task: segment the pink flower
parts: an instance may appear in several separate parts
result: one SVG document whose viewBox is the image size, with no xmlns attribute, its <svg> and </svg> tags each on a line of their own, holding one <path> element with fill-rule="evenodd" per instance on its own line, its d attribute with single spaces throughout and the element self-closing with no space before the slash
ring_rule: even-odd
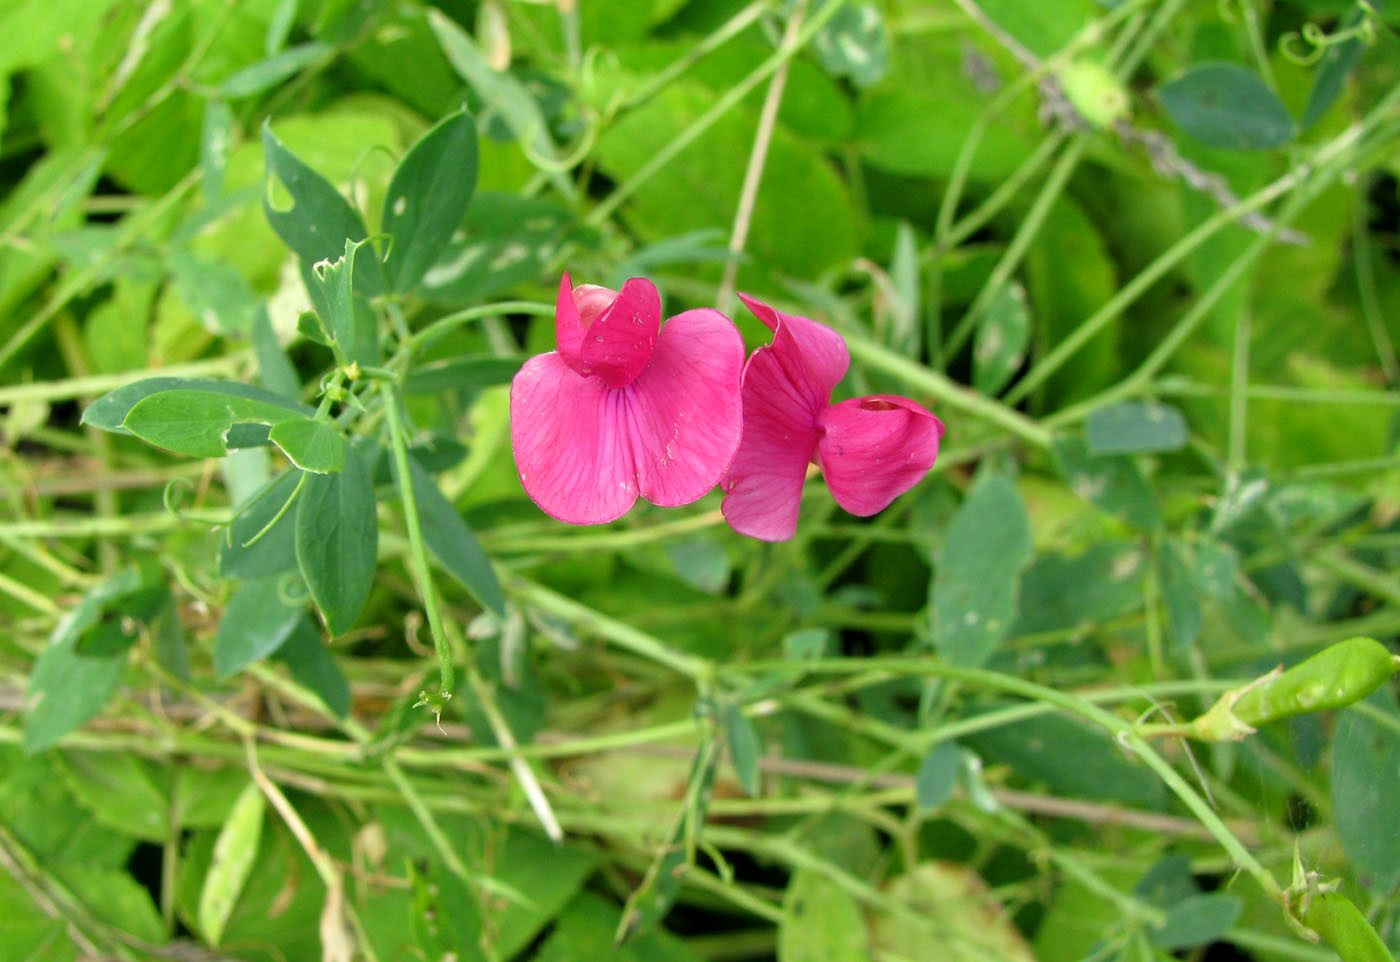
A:
<svg viewBox="0 0 1400 962">
<path fill-rule="evenodd" d="M 944 427 L 940 420 L 918 404 L 900 396 L 880 395 L 830 403 L 831 392 L 849 367 L 849 352 L 840 334 L 808 318 L 783 314 L 750 297 L 739 295 L 752 312 L 775 333 L 772 344 L 756 350 L 745 365 L 742 381 L 744 436 L 721 487 L 727 493 L 721 508 L 730 526 L 742 534 L 769 541 L 787 540 L 795 534 L 807 464 L 817 462 L 837 503 L 852 514 L 867 516 L 881 511 L 923 477 L 936 459 Z"/>
<path fill-rule="evenodd" d="M 717 484 L 736 452 L 742 425 L 739 382 L 744 359 L 744 343 L 732 322 L 714 309 L 689 310 L 661 323 L 660 298 L 654 285 L 642 278 L 628 279 L 620 293 L 593 285 L 573 288 L 567 272 L 560 283 L 556 311 L 557 351 L 530 358 L 513 380 L 511 390 L 511 438 L 519 477 L 527 493 L 542 510 L 560 521 L 577 524 L 603 523 L 625 515 L 639 496 L 661 506 L 676 506 L 696 501 Z"/>
</svg>

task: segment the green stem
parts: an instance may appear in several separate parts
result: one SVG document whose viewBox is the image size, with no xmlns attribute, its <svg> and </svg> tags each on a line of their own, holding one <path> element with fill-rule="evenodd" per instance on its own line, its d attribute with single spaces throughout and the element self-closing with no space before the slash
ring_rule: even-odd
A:
<svg viewBox="0 0 1400 962">
<path fill-rule="evenodd" d="M 451 699 L 455 684 L 453 658 L 444 627 L 437 595 L 433 585 L 416 498 L 412 488 L 407 439 L 399 408 L 399 400 L 393 386 L 387 382 L 379 382 L 379 389 L 388 427 L 409 543 L 413 574 L 423 603 L 439 664 L 440 675 L 439 698 Z"/>
<path fill-rule="evenodd" d="M 407 365 L 414 355 L 458 327 L 470 322 L 506 314 L 523 314 L 535 316 L 554 316 L 555 305 L 528 301 L 509 301 L 469 308 L 446 315 L 433 322 L 407 338 L 396 353 L 391 365 L 400 366 Z"/>
</svg>

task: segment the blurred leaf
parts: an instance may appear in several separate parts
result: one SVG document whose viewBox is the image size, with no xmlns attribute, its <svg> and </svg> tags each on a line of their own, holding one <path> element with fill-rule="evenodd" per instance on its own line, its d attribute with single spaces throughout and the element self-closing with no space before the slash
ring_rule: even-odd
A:
<svg viewBox="0 0 1400 962">
<path fill-rule="evenodd" d="M 278 341 L 265 308 L 260 305 L 253 318 L 251 336 L 254 351 L 258 361 L 259 377 L 266 389 L 295 402 L 301 395 L 301 379 L 292 363 Z"/>
<path fill-rule="evenodd" d="M 237 767 L 202 767 L 180 766 L 175 773 L 173 797 L 175 823 L 182 829 L 199 829 L 218 828 L 225 824 L 241 791 L 248 783 L 247 771 Z"/>
<path fill-rule="evenodd" d="M 438 948 L 443 958 L 457 958 L 469 962 L 485 962 L 486 957 L 482 951 L 483 920 L 479 903 L 464 881 L 440 863 L 432 863 L 430 876 L 426 876 L 410 867 L 414 899 L 410 918 L 415 931 L 417 947 L 426 953 Z"/>
<path fill-rule="evenodd" d="M 930 945 L 936 943 L 939 962 L 1036 962 L 1033 954 L 1002 905 L 972 868 L 957 863 L 924 861 L 887 883 L 886 894 L 911 910 L 898 915 L 888 910 L 873 914 L 870 923 L 871 940 L 877 958 L 924 959 Z"/>
<path fill-rule="evenodd" d="M 986 474 L 975 483 L 949 525 L 942 553 L 935 570 L 932 597 L 934 646 L 941 655 L 959 664 L 977 666 L 985 663 L 1012 624 L 1020 573 L 1032 555 L 1030 526 L 1020 495 L 1010 480 L 999 474 Z"/>
<path fill-rule="evenodd" d="M 262 388 L 230 381 L 200 378 L 154 377 L 140 380 L 107 393 L 84 410 L 80 423 L 116 433 L 131 434 L 123 424 L 133 407 L 141 401 L 155 394 L 168 391 L 179 391 L 222 394 L 238 399 L 273 406 L 279 406 L 285 410 L 310 415 L 314 410 L 299 403 Z M 286 419 L 284 414 L 275 420 Z"/>
<path fill-rule="evenodd" d="M 294 75 L 331 53 L 331 48 L 318 42 L 308 42 L 281 50 L 264 60 L 246 67 L 225 78 L 218 88 L 218 96 L 230 100 L 238 100 L 263 93 L 283 83 Z"/>
<path fill-rule="evenodd" d="M 342 470 L 346 459 L 347 443 L 345 438 L 334 425 L 326 421 L 297 418 L 276 423 L 269 429 L 269 439 L 281 449 L 296 467 L 304 471 L 323 474 Z"/>
<path fill-rule="evenodd" d="M 1046 715 L 963 736 L 963 741 L 989 761 L 1007 764 L 1021 777 L 1046 784 L 1056 795 L 1116 802 L 1160 810 L 1168 796 L 1165 787 L 1148 769 L 1129 760 L 1118 748 L 1110 736 L 1071 717 L 1060 715 Z"/>
<path fill-rule="evenodd" d="M 122 602 L 145 586 L 141 574 L 136 568 L 127 568 L 87 593 L 75 608 L 60 619 L 34 665 L 25 702 L 24 751 L 31 754 L 46 748 L 99 713 L 118 688 L 126 665 L 126 648 L 101 656 L 83 654 L 79 647 L 86 633 L 104 619 L 113 615 L 120 617 Z"/>
<path fill-rule="evenodd" d="M 1293 137 L 1294 121 L 1277 96 L 1258 75 L 1236 64 L 1220 62 L 1198 63 L 1156 89 L 1157 97 L 1168 114 L 1189 135 L 1207 146 L 1232 150 L 1265 150 L 1282 145 Z"/>
<path fill-rule="evenodd" d="M 330 182 L 303 162 L 282 144 L 266 123 L 262 132 L 267 169 L 267 181 L 264 187 L 263 209 L 268 222 L 288 246 L 308 265 L 343 257 L 350 243 L 365 241 L 368 233 L 360 216 Z M 368 295 L 376 294 L 384 288 L 378 259 L 368 258 L 357 281 Z M 290 205 L 284 202 L 289 195 Z"/>
<path fill-rule="evenodd" d="M 1009 281 L 997 293 L 979 319 L 976 332 L 973 356 L 973 383 L 978 392 L 993 397 L 1003 389 L 1022 365 L 1029 341 L 1031 321 L 1024 287 L 1016 281 Z"/>
<path fill-rule="evenodd" d="M 333 474 L 308 474 L 296 510 L 296 551 L 300 572 L 333 637 L 352 628 L 368 598 L 377 564 L 378 528 L 373 487 L 367 470 L 359 454 L 352 449 L 341 472 Z"/>
<path fill-rule="evenodd" d="M 1237 593 L 1237 577 L 1239 566 L 1239 556 L 1235 549 L 1226 543 L 1206 538 L 1200 541 L 1197 547 L 1194 574 L 1196 584 L 1207 595 L 1221 601 L 1227 601 Z"/>
<path fill-rule="evenodd" d="M 153 945 L 164 943 L 168 938 L 168 932 L 152 900 L 151 892 L 124 869 L 101 868 L 93 865 L 70 862 L 54 867 L 54 874 L 100 921 L 137 939 Z"/>
<path fill-rule="evenodd" d="M 474 197 L 460 228 L 436 254 L 436 260 L 423 276 L 419 288 L 422 295 L 437 303 L 455 305 L 481 302 L 515 286 L 537 280 L 557 251 L 580 231 L 571 212 L 546 200 L 496 192 L 482 192 Z"/>
<path fill-rule="evenodd" d="M 1149 937 L 1153 945 L 1168 951 L 1173 951 L 1210 943 L 1221 937 L 1233 927 L 1241 914 L 1243 903 L 1239 897 L 1218 893 L 1191 895 L 1172 905 L 1163 924 L 1151 932 Z"/>
<path fill-rule="evenodd" d="M 1013 636 L 1080 629 L 1111 620 L 1141 604 L 1144 567 L 1141 551 L 1131 542 L 1104 540 L 1075 556 L 1047 555 L 1036 558 L 1022 574 L 1018 602 L 1018 614 L 1011 632 Z"/>
<path fill-rule="evenodd" d="M 822 628 L 809 628 L 795 631 L 783 636 L 782 645 L 784 657 L 790 660 L 800 660 L 820 658 L 827 656 L 831 642 L 830 631 Z"/>
<path fill-rule="evenodd" d="M 885 23 L 879 7 L 872 3 L 845 3 L 842 8 L 817 34 L 812 43 L 812 48 L 825 69 L 836 77 L 848 77 L 857 88 L 870 87 L 882 80 L 888 71 L 889 51 Z"/>
<path fill-rule="evenodd" d="M 223 457 L 231 446 L 238 446 L 237 436 L 230 433 L 235 424 L 252 423 L 271 425 L 287 421 L 289 404 L 282 398 L 271 401 L 228 393 L 186 389 L 175 389 L 156 393 L 135 402 L 121 424 L 126 432 L 163 449 L 195 457 Z"/>
<path fill-rule="evenodd" d="M 723 546 L 716 540 L 703 538 L 668 543 L 664 550 L 666 557 L 677 576 L 686 584 L 700 591 L 713 595 L 722 593 L 730 583 L 732 567 Z"/>
<path fill-rule="evenodd" d="M 69 749 L 53 753 L 53 767 L 75 798 L 100 822 L 133 837 L 159 844 L 168 843 L 171 834 L 169 784 L 152 765 L 131 755 L 112 752 L 88 752 Z"/>
<path fill-rule="evenodd" d="M 668 913 L 679 891 L 681 876 L 693 859 L 693 846 L 705 818 L 720 752 L 715 730 L 707 725 L 691 768 L 681 809 L 661 851 L 656 855 L 641 882 L 629 896 L 614 939 L 620 942 L 656 927 Z"/>
<path fill-rule="evenodd" d="M 961 767 L 961 752 L 956 743 L 951 741 L 940 741 L 934 745 L 922 760 L 916 774 L 915 788 L 918 807 L 926 811 L 935 811 L 951 798 L 957 785 Z"/>
<path fill-rule="evenodd" d="M 895 351 L 909 357 L 919 357 L 923 333 L 921 288 L 922 276 L 920 268 L 917 241 L 914 231 L 907 221 L 900 221 L 896 233 L 895 245 L 890 270 L 892 302 L 890 306 L 891 328 L 887 344 Z"/>
<path fill-rule="evenodd" d="M 200 148 L 200 164 L 202 171 L 202 191 L 206 204 L 214 204 L 224 192 L 226 172 L 235 129 L 236 119 L 226 101 L 215 98 L 206 99 L 201 129 Z"/>
<path fill-rule="evenodd" d="M 1385 687 L 1368 698 L 1366 703 L 1389 719 L 1389 725 L 1355 710 L 1341 711 L 1333 740 L 1331 794 L 1337 833 L 1363 885 L 1375 892 L 1391 892 L 1400 881 L 1400 834 L 1394 830 L 1394 802 L 1400 789 L 1400 717 L 1394 693 Z"/>
<path fill-rule="evenodd" d="M 219 678 L 226 678 L 252 663 L 271 654 L 284 644 L 305 618 L 305 603 L 286 598 L 288 588 L 295 590 L 295 582 L 279 575 L 246 581 L 241 584 L 231 598 L 214 638 L 214 666 Z"/>
<path fill-rule="evenodd" d="M 1314 126 L 1324 115 L 1341 94 L 1345 84 L 1365 51 L 1365 45 L 1360 38 L 1353 37 L 1343 42 L 1329 45 L 1322 57 L 1301 121 L 1301 129 L 1305 131 Z M 1355 30 L 1368 16 L 1361 5 L 1353 6 L 1338 26 L 1339 31 Z"/>
<path fill-rule="evenodd" d="M 414 457 L 409 456 L 411 486 L 419 513 L 424 539 L 429 549 L 448 572 L 487 610 L 502 620 L 506 617 L 506 604 L 503 590 L 490 559 L 461 515 L 440 491 L 430 475 Z M 397 484 L 397 465 L 390 459 L 395 471 Z"/>
<path fill-rule="evenodd" d="M 758 761 L 762 748 L 758 735 L 752 724 L 744 714 L 740 706 L 731 704 L 721 714 L 730 756 L 741 786 L 750 797 L 757 797 L 759 793 L 759 782 Z"/>
<path fill-rule="evenodd" d="M 238 508 L 220 548 L 220 574 L 226 578 L 250 579 L 292 571 L 296 566 L 293 513 L 289 511 L 255 541 L 247 543 L 262 532 L 283 509 L 302 477 L 301 472 L 290 470 L 278 475 Z"/>
<path fill-rule="evenodd" d="M 1184 417 L 1176 408 L 1154 401 L 1126 401 L 1093 410 L 1085 424 L 1085 436 L 1090 454 L 1095 455 L 1167 451 L 1180 449 L 1189 442 L 1189 434 Z"/>
<path fill-rule="evenodd" d="M 266 805 L 262 791 L 255 783 L 249 782 L 240 794 L 219 834 L 213 850 L 212 862 L 201 889 L 198 913 L 200 931 L 212 946 L 218 946 L 229 918 L 255 861 L 261 837 L 263 818 Z"/>
<path fill-rule="evenodd" d="M 1185 564 L 1173 540 L 1165 540 L 1159 546 L 1156 559 L 1159 584 L 1165 601 L 1173 640 L 1178 651 L 1184 652 L 1190 649 L 1200 635 L 1202 624 L 1201 608 L 1196 596 L 1196 584 Z"/>
<path fill-rule="evenodd" d="M 497 880 L 509 891 L 528 893 L 525 899 L 494 900 L 498 907 L 505 901 L 504 908 L 486 923 L 498 926 L 495 947 L 501 958 L 512 958 L 544 928 L 577 893 L 594 868 L 594 860 L 587 850 L 575 847 L 560 848 L 541 836 L 518 829 L 505 829 L 503 843 L 496 850 Z"/>
<path fill-rule="evenodd" d="M 465 216 L 476 183 L 477 143 L 475 119 L 462 110 L 442 120 L 411 147 L 396 170 L 385 198 L 380 228 L 393 237 L 384 267 L 392 290 L 403 292 L 411 290 L 439 257 Z"/>
<path fill-rule="evenodd" d="M 1064 0 L 1051 4 L 1026 3 L 1021 0 L 979 0 L 979 6 L 983 12 L 1033 53 L 1044 58 L 1058 52 L 1071 43 L 1079 32 L 1101 13 L 1095 6 L 1110 5 L 1105 3 L 1096 4 L 1091 0 Z"/>
<path fill-rule="evenodd" d="M 509 383 L 527 358 L 524 354 L 507 357 L 481 356 L 449 359 L 424 365 L 413 370 L 404 379 L 403 390 L 406 395 L 430 395 L 459 390 L 470 391 Z"/>
<path fill-rule="evenodd" d="M 784 897 L 783 915 L 778 925 L 777 962 L 868 962 L 870 955 L 860 907 L 853 897 L 820 871 L 804 869 L 793 874 Z"/>
<path fill-rule="evenodd" d="M 301 684 L 315 693 L 336 716 L 343 718 L 348 715 L 351 704 L 351 694 L 348 681 L 338 665 L 321 633 L 310 618 L 303 618 L 296 624 L 284 643 L 273 652 L 271 656 L 287 665 L 293 677 Z"/>
<path fill-rule="evenodd" d="M 1078 496 L 1123 519 L 1141 530 L 1154 531 L 1161 527 L 1161 517 L 1157 502 L 1141 471 L 1128 455 L 1091 455 L 1083 442 L 1075 438 L 1063 438 L 1053 441 L 1053 452 L 1070 487 Z"/>
</svg>

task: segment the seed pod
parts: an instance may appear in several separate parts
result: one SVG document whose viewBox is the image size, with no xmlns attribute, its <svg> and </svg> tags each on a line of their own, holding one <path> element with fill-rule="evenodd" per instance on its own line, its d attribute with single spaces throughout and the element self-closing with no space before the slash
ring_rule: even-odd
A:
<svg viewBox="0 0 1400 962">
<path fill-rule="evenodd" d="M 1355 637 L 1335 644 L 1286 671 L 1277 669 L 1244 687 L 1226 693 L 1204 714 L 1191 723 L 1190 732 L 1193 737 L 1209 741 L 1239 740 L 1252 733 L 1258 725 L 1309 712 L 1344 707 L 1365 698 L 1400 669 L 1400 660 L 1373 638 Z"/>
<path fill-rule="evenodd" d="M 1344 962 L 1396 962 L 1379 935 L 1353 903 L 1339 892 L 1320 892 L 1311 898 L 1303 914 L 1303 922 L 1331 945 Z"/>
</svg>

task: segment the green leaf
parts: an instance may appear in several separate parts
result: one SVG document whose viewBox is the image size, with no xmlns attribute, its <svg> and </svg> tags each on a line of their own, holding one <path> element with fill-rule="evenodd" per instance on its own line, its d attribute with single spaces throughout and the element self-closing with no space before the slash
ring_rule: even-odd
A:
<svg viewBox="0 0 1400 962">
<path fill-rule="evenodd" d="M 1221 62 L 1209 62 L 1195 65 L 1156 89 L 1158 98 L 1170 117 L 1191 137 L 1210 147 L 1245 151 L 1270 149 L 1288 142 L 1294 134 L 1294 123 L 1283 103 L 1258 75 L 1236 64 Z"/>
<path fill-rule="evenodd" d="M 377 364 L 379 359 L 373 328 L 373 317 L 356 297 L 356 264 L 364 265 L 373 262 L 372 256 L 362 259 L 358 255 L 367 242 L 354 242 L 347 240 L 342 253 L 333 261 L 328 258 L 312 264 L 309 272 L 304 273 L 308 293 L 330 339 L 330 343 L 339 347 L 347 359 L 368 365 Z"/>
<path fill-rule="evenodd" d="M 496 880 L 505 891 L 525 894 L 525 898 L 510 898 L 504 910 L 496 916 L 497 937 L 494 947 L 500 959 L 514 958 L 560 911 L 575 895 L 595 868 L 594 859 L 587 850 L 576 847 L 559 847 L 539 835 L 513 828 L 506 830 L 504 841 L 496 850 Z"/>
<path fill-rule="evenodd" d="M 378 531 L 373 485 L 360 455 L 352 450 L 342 471 L 334 474 L 309 474 L 297 507 L 296 528 L 296 552 L 300 571 L 332 635 L 341 635 L 353 625 L 369 596 L 377 561 Z"/>
<path fill-rule="evenodd" d="M 285 410 L 310 415 L 313 409 L 268 390 L 240 383 L 213 379 L 195 378 L 157 377 L 141 380 L 111 391 L 87 407 L 83 413 L 81 423 L 115 433 L 132 434 L 122 425 L 133 407 L 142 400 L 158 393 L 179 390 L 221 394 L 245 400 L 280 406 Z M 286 419 L 284 414 L 275 420 Z"/>
<path fill-rule="evenodd" d="M 549 201 L 500 192 L 480 192 L 473 198 L 459 232 L 440 250 L 419 284 L 419 293 L 438 304 L 455 305 L 480 303 L 520 284 L 538 280 L 546 264 L 564 245 L 582 232 L 570 211 Z"/>
<path fill-rule="evenodd" d="M 224 79 L 218 88 L 219 96 L 231 100 L 238 100 L 262 93 L 278 85 L 331 52 L 331 48 L 324 44 L 313 41 L 284 49 L 262 61 L 243 68 Z"/>
<path fill-rule="evenodd" d="M 412 488 L 420 517 L 425 541 L 429 549 L 448 572 L 487 610 L 500 619 L 506 618 L 506 604 L 503 590 L 490 559 L 461 515 L 441 492 L 426 469 L 410 454 L 409 463 Z"/>
<path fill-rule="evenodd" d="M 170 801 L 168 772 L 161 772 L 148 763 L 131 754 L 112 752 L 89 752 L 69 749 L 53 753 L 51 764 L 75 799 L 101 823 L 133 837 L 164 845 L 170 838 Z"/>
<path fill-rule="evenodd" d="M 469 391 L 510 383 L 528 356 L 518 355 L 505 357 L 485 356 L 449 359 L 425 365 L 410 372 L 404 379 L 403 392 L 409 395 L 431 395 L 451 391 Z"/>
<path fill-rule="evenodd" d="M 260 305 L 252 321 L 251 338 L 254 351 L 258 364 L 260 381 L 269 390 L 294 402 L 299 398 L 301 391 L 301 379 L 292 363 L 278 341 L 265 308 Z"/>
<path fill-rule="evenodd" d="M 101 626 L 104 618 L 114 615 L 119 623 L 123 601 L 149 586 L 138 569 L 128 568 L 88 592 L 73 610 L 61 618 L 34 665 L 25 702 L 24 750 L 31 754 L 47 747 L 98 714 L 117 689 L 125 668 L 127 647 L 104 655 L 86 654 L 80 648 L 90 630 Z"/>
<path fill-rule="evenodd" d="M 1331 791 L 1336 831 L 1362 885 L 1376 892 L 1391 892 L 1400 882 L 1400 834 L 1395 831 L 1395 800 L 1400 794 L 1400 717 L 1394 693 L 1385 687 L 1368 698 L 1368 704 L 1385 715 L 1388 725 L 1352 709 L 1340 713 L 1333 742 Z"/>
<path fill-rule="evenodd" d="M 202 172 L 202 192 L 206 203 L 212 204 L 222 195 L 236 120 L 226 101 L 211 98 L 206 101 L 201 129 L 200 154 L 200 164 Z"/>
<path fill-rule="evenodd" d="M 248 579 L 283 573 L 296 567 L 294 532 L 294 514 L 289 511 L 277 518 L 302 478 L 301 472 L 293 470 L 282 473 L 270 481 L 240 506 L 227 532 L 220 551 L 220 574 L 226 578 Z M 275 517 L 277 522 L 263 534 Z M 251 540 L 261 534 L 256 541 Z"/>
<path fill-rule="evenodd" d="M 240 794 L 219 834 L 214 847 L 212 862 L 201 889 L 198 911 L 198 921 L 201 932 L 212 946 L 218 946 L 225 928 L 254 864 L 261 837 L 265 806 L 264 795 L 256 783 L 249 782 Z"/>
<path fill-rule="evenodd" d="M 235 424 L 251 423 L 272 425 L 288 420 L 288 408 L 284 398 L 273 402 L 223 393 L 178 388 L 153 394 L 133 405 L 122 423 L 127 432 L 152 444 L 173 452 L 198 457 L 224 457 L 230 447 L 242 446 L 238 438 L 229 434 Z"/>
<path fill-rule="evenodd" d="M 1162 925 L 1149 933 L 1152 944 L 1168 952 L 1207 944 L 1219 938 L 1231 929 L 1239 918 L 1243 905 L 1239 897 L 1217 893 L 1190 895 L 1171 906 Z"/>
<path fill-rule="evenodd" d="M 262 306 L 241 274 L 226 264 L 210 260 L 185 251 L 175 251 L 166 259 L 173 275 L 176 289 L 186 306 L 209 332 L 219 335 L 245 337 L 251 333 L 254 320 Z"/>
<path fill-rule="evenodd" d="M 1159 584 L 1166 604 L 1169 625 L 1177 650 L 1183 652 L 1188 651 L 1198 638 L 1202 627 L 1202 612 L 1196 593 L 1196 585 L 1172 539 L 1166 540 L 1159 547 L 1156 560 Z"/>
<path fill-rule="evenodd" d="M 1094 410 L 1088 417 L 1085 428 L 1085 435 L 1090 453 L 1097 455 L 1108 454 L 1154 452 L 1177 450 L 1188 445 L 1189 435 L 1185 419 L 1177 408 L 1154 401 L 1127 401 Z"/>
<path fill-rule="evenodd" d="M 344 467 L 348 445 L 346 439 L 334 425 L 325 421 L 297 418 L 275 423 L 269 431 L 269 439 L 283 451 L 295 466 L 305 471 L 322 474 L 338 472 Z"/>
<path fill-rule="evenodd" d="M 264 212 L 273 229 L 307 265 L 340 258 L 349 242 L 365 241 L 367 231 L 361 218 L 331 183 L 290 152 L 265 123 L 262 130 L 268 177 L 263 202 Z M 382 273 L 377 259 L 370 258 L 359 279 L 361 289 L 371 296 L 383 290 Z M 274 202 L 274 189 L 280 187 L 290 198 L 290 206 L 285 208 Z"/>
<path fill-rule="evenodd" d="M 1008 477 L 990 473 L 977 481 L 950 522 L 941 559 L 937 565 L 933 583 L 933 639 L 938 652 L 958 664 L 979 666 L 985 663 L 1010 628 L 1015 611 L 1020 571 L 1031 558 L 1032 545 L 1029 521 L 1019 493 Z"/>
<path fill-rule="evenodd" d="M 890 270 L 890 282 L 893 296 L 890 307 L 891 327 L 887 341 L 892 350 L 909 357 L 919 357 L 923 335 L 921 286 L 922 280 L 916 234 L 907 221 L 899 221 Z"/>
<path fill-rule="evenodd" d="M 1346 81 L 1365 52 L 1365 45 L 1359 37 L 1353 37 L 1343 42 L 1329 45 L 1323 56 L 1303 114 L 1301 126 L 1306 131 L 1319 121 L 1341 94 Z M 1357 29 L 1368 15 L 1362 6 L 1356 5 L 1351 8 L 1338 27 L 1339 32 Z"/>
<path fill-rule="evenodd" d="M 783 903 L 783 915 L 778 927 L 777 962 L 867 962 L 870 958 L 865 920 L 855 899 L 821 871 L 802 868 L 791 877 Z"/>
<path fill-rule="evenodd" d="M 462 110 L 440 121 L 410 148 L 392 177 L 383 207 L 382 229 L 393 237 L 385 267 L 390 287 L 399 293 L 411 290 L 440 256 L 465 216 L 477 179 L 477 137 L 474 117 Z"/>
<path fill-rule="evenodd" d="M 88 907 L 96 918 L 113 929 L 150 944 L 165 943 L 169 934 L 152 900 L 151 892 L 134 878 L 125 868 L 115 869 L 102 868 L 86 863 L 69 862 L 53 867 L 53 873 L 61 883 L 69 887 L 80 901 Z"/>
<path fill-rule="evenodd" d="M 783 657 L 789 660 L 804 660 L 825 657 L 829 652 L 831 641 L 830 632 L 823 628 L 808 628 L 791 632 L 782 638 Z"/>
<path fill-rule="evenodd" d="M 681 810 L 663 848 L 653 861 L 638 887 L 631 893 L 624 908 L 616 937 L 618 942 L 657 926 L 669 911 L 679 891 L 681 877 L 693 856 L 693 844 L 704 822 L 720 752 L 714 727 L 707 727 L 690 771 Z"/>
<path fill-rule="evenodd" d="M 305 616 L 305 603 L 287 598 L 287 587 L 295 589 L 294 580 L 279 575 L 245 581 L 232 596 L 214 637 L 214 665 L 219 678 L 226 678 L 252 663 L 278 650 L 291 636 Z"/>
<path fill-rule="evenodd" d="M 756 797 L 759 791 L 758 770 L 758 759 L 761 752 L 761 743 L 754 727 L 738 705 L 731 704 L 721 713 L 731 760 L 733 764 L 741 786 L 750 797 Z"/>
<path fill-rule="evenodd" d="M 921 762 L 916 774 L 915 786 L 917 803 L 920 809 L 930 811 L 938 809 L 951 798 L 956 787 L 962 763 L 960 750 L 954 741 L 940 741 L 933 746 Z"/>
<path fill-rule="evenodd" d="M 302 619 L 284 643 L 273 653 L 273 657 L 286 664 L 295 679 L 318 696 L 333 713 L 342 718 L 349 714 L 351 695 L 348 681 L 333 657 L 321 633 L 310 619 Z"/>
<path fill-rule="evenodd" d="M 889 44 L 884 20 L 879 7 L 872 3 L 848 3 L 819 31 L 812 43 L 812 48 L 825 69 L 835 77 L 848 77 L 857 88 L 871 87 L 884 78 L 889 68 Z"/>
<path fill-rule="evenodd" d="M 1161 517 L 1156 498 L 1137 464 L 1127 455 L 1091 455 L 1083 441 L 1076 438 L 1064 438 L 1053 441 L 1052 450 L 1071 489 L 1080 497 L 1115 515 L 1142 530 L 1155 531 L 1161 527 Z"/>
<path fill-rule="evenodd" d="M 978 321 L 973 354 L 973 380 L 975 388 L 983 394 L 994 396 L 1006 386 L 1023 362 L 1029 341 L 1031 321 L 1024 287 L 1017 281 L 1008 281 L 992 299 Z"/>
</svg>

